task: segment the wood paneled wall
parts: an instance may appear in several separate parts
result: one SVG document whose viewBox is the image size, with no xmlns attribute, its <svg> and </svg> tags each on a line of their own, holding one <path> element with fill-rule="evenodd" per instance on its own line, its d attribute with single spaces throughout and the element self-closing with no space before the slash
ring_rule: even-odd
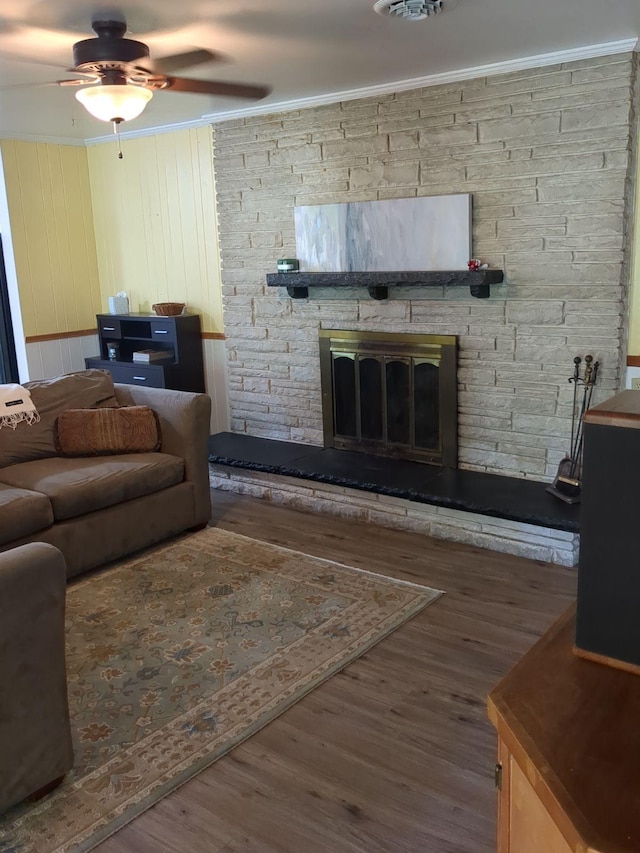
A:
<svg viewBox="0 0 640 853">
<path fill-rule="evenodd" d="M 632 259 L 631 282 L 629 314 L 628 355 L 640 357 L 640 134 L 638 134 L 638 148 L 636 158 L 636 173 L 635 177 L 636 183 L 635 189 L 634 222 L 632 236 Z"/>
<path fill-rule="evenodd" d="M 4 175 L 24 334 L 28 337 L 91 328 L 95 326 L 95 315 L 101 306 L 87 155 L 87 149 L 82 147 L 10 140 L 2 140 L 1 146 Z"/>
<path fill-rule="evenodd" d="M 122 290 L 129 295 L 131 311 L 147 311 L 156 301 L 185 301 L 190 311 L 201 313 L 203 332 L 223 332 L 218 252 L 211 128 L 205 126 L 147 137 L 125 140 L 123 144 L 124 159 L 119 160 L 115 143 L 89 147 L 88 154 L 102 303 L 105 309 L 108 296 Z"/>
</svg>

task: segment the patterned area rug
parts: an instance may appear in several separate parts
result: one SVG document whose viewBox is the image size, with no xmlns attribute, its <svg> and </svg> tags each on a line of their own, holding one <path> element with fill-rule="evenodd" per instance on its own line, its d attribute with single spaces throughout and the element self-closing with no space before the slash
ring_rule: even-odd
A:
<svg viewBox="0 0 640 853">
<path fill-rule="evenodd" d="M 11 853 L 79 853 L 86 852 L 274 718 L 438 597 L 436 590 L 387 578 L 263 543 L 229 532 L 210 528 L 76 582 L 69 588 L 67 599 L 67 667 L 76 765 L 59 789 L 35 805 L 19 805 L 0 819 L 0 852 Z"/>
</svg>

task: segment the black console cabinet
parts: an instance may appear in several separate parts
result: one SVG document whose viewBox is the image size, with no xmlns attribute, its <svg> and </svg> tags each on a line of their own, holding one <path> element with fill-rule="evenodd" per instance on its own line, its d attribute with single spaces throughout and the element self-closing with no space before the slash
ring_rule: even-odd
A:
<svg viewBox="0 0 640 853">
<path fill-rule="evenodd" d="M 154 314 L 129 314 L 123 315 L 99 314 L 97 320 L 100 355 L 85 359 L 86 367 L 110 370 L 115 382 L 197 392 L 205 391 L 200 319 L 198 315 L 159 316 Z M 143 350 L 151 350 L 165 354 L 163 360 L 140 363 L 133 361 L 133 352 Z M 116 344 L 117 356 L 111 360 L 108 356 L 109 344 Z"/>
<path fill-rule="evenodd" d="M 640 673 L 640 526 L 638 522 L 638 498 L 640 478 L 640 391 L 626 390 L 588 411 L 584 416 L 584 457 L 580 533 L 580 549 L 576 635 L 576 652 L 581 656 L 617 667 Z"/>
</svg>

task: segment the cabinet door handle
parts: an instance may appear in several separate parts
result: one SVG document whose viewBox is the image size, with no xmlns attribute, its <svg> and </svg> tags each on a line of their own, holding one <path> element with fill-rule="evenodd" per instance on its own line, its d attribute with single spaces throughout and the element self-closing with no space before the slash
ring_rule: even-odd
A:
<svg viewBox="0 0 640 853">
<path fill-rule="evenodd" d="M 135 380 L 142 381 L 146 381 L 147 377 L 143 376 L 136 376 L 135 374 L 132 378 Z"/>
<path fill-rule="evenodd" d="M 160 334 L 164 335 L 168 334 L 168 330 L 154 330 L 154 333 L 160 335 Z"/>
<path fill-rule="evenodd" d="M 103 331 L 115 331 L 115 327 L 102 327 Z"/>
</svg>

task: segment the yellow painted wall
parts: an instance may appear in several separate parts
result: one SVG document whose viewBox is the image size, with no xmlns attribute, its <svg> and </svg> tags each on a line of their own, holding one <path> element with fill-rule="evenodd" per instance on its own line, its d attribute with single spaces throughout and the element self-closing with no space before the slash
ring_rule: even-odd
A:
<svg viewBox="0 0 640 853">
<path fill-rule="evenodd" d="M 100 295 L 87 157 L 87 150 L 83 147 L 11 140 L 0 141 L 23 328 L 25 337 L 95 328 L 95 315 L 100 307 Z"/>
<path fill-rule="evenodd" d="M 101 144 L 88 148 L 88 156 L 101 293 L 101 308 L 106 311 L 108 296 L 124 290 L 129 297 L 131 312 L 149 311 L 153 302 L 166 301 L 186 302 L 190 312 L 201 314 L 203 332 L 223 332 L 217 235 L 211 128 L 204 126 L 152 136 L 123 140 L 123 160 L 118 160 L 116 144 Z"/>
<path fill-rule="evenodd" d="M 638 150 L 636 160 L 636 191 L 634 209 L 634 227 L 632 239 L 632 254 L 631 283 L 629 313 L 629 323 L 628 356 L 640 356 L 640 134 L 639 132 Z"/>
</svg>

